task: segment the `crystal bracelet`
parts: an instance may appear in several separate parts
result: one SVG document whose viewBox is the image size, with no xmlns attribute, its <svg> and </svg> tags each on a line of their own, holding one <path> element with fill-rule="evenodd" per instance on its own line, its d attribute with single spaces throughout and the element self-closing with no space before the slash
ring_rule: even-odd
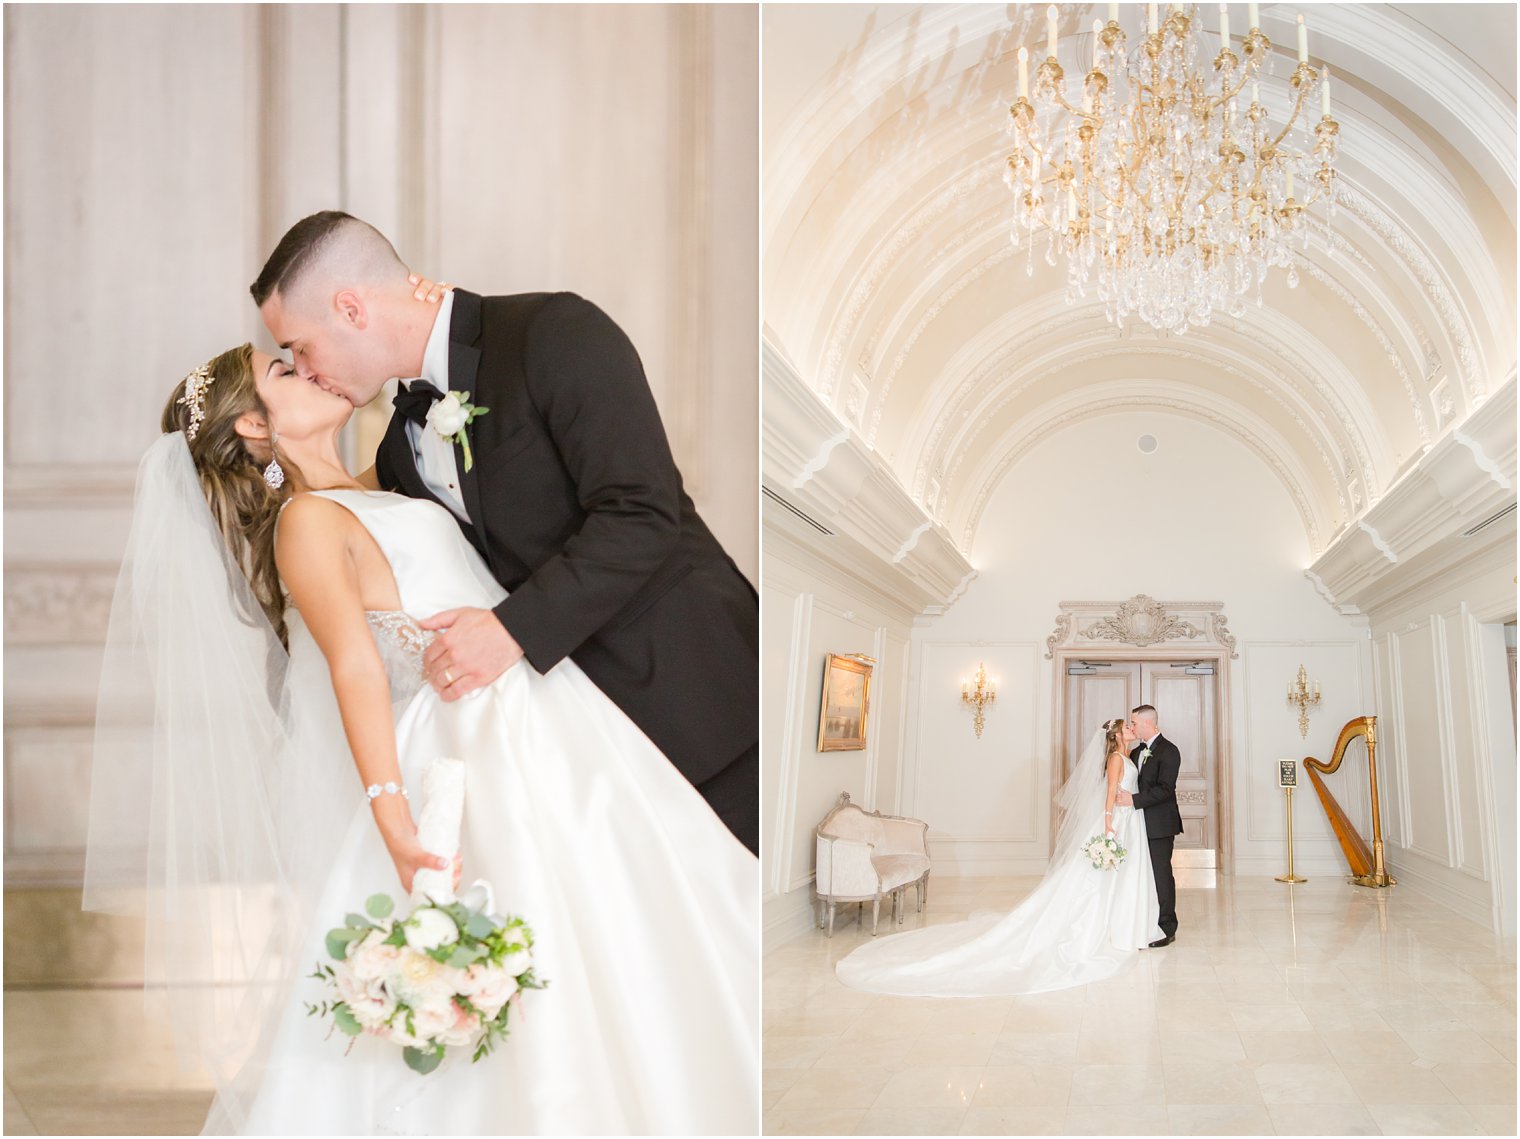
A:
<svg viewBox="0 0 1520 1139">
<path fill-rule="evenodd" d="M 393 781 L 389 781 L 384 784 L 371 784 L 366 789 L 366 794 L 369 800 L 374 800 L 382 794 L 399 794 L 404 798 L 410 798 L 405 787 Z"/>
</svg>

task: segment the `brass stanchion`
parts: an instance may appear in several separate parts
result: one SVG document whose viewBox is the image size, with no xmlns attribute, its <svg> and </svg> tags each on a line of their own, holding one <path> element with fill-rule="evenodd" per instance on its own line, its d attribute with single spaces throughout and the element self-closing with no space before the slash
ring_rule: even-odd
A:
<svg viewBox="0 0 1520 1139">
<path fill-rule="evenodd" d="M 1292 798 L 1294 787 L 1293 781 L 1282 784 L 1286 794 L 1288 868 L 1286 875 L 1276 876 L 1275 881 L 1290 883 L 1301 883 L 1307 880 L 1294 874 L 1293 848 L 1293 819 Z"/>
</svg>

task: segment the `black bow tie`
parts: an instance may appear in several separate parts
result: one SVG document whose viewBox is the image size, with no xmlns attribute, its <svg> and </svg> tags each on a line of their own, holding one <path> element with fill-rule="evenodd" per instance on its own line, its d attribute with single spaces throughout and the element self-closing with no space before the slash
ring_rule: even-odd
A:
<svg viewBox="0 0 1520 1139">
<path fill-rule="evenodd" d="M 442 398 L 442 394 L 429 382 L 422 380 L 414 380 L 399 391 L 395 397 L 393 403 L 395 413 L 420 425 L 425 425 L 427 415 L 433 404 Z"/>
</svg>

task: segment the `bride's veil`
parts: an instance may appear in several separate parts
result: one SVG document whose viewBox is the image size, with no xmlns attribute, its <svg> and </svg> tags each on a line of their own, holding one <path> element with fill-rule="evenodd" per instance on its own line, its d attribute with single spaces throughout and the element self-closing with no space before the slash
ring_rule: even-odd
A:
<svg viewBox="0 0 1520 1139">
<path fill-rule="evenodd" d="M 1052 867 L 1066 857 L 1071 856 L 1083 842 L 1101 832 L 1103 824 L 1103 805 L 1106 799 L 1106 755 L 1104 747 L 1106 729 L 1100 725 L 1089 740 L 1072 772 L 1055 796 L 1054 802 L 1064 813 L 1058 829 L 1051 860 Z"/>
<path fill-rule="evenodd" d="M 112 606 L 98 700 L 83 908 L 139 918 L 145 926 L 145 984 L 149 1005 L 167 1010 L 180 1062 L 208 1070 L 220 1094 L 211 1126 L 237 1128 L 242 1124 L 269 1036 L 293 980 L 313 963 L 297 961 L 296 940 L 306 929 L 311 876 L 326 867 L 334 836 L 347 816 L 333 813 L 333 775 L 310 777 L 303 772 L 334 753 L 331 740 L 321 748 L 310 716 L 294 717 L 288 704 L 288 657 L 209 512 L 184 436 L 175 431 L 154 442 L 140 464 L 131 530 Z"/>
</svg>

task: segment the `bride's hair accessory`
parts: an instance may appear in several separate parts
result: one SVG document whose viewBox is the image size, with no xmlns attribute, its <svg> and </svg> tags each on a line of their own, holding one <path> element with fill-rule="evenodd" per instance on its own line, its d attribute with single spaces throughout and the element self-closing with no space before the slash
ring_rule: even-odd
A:
<svg viewBox="0 0 1520 1139">
<path fill-rule="evenodd" d="M 384 784 L 371 784 L 366 789 L 366 794 L 369 800 L 373 800 L 384 794 L 398 794 L 405 798 L 409 798 L 406 788 L 394 781 L 388 781 Z"/>
<path fill-rule="evenodd" d="M 204 407 L 206 390 L 214 380 L 210 369 L 212 365 L 208 361 L 187 375 L 184 382 L 184 393 L 176 402 L 188 408 L 189 422 L 185 429 L 186 441 L 194 441 L 205 416 Z"/>
<path fill-rule="evenodd" d="M 277 458 L 271 457 L 270 461 L 263 471 L 264 482 L 272 489 L 277 490 L 281 488 L 285 481 L 285 474 Z"/>
</svg>

